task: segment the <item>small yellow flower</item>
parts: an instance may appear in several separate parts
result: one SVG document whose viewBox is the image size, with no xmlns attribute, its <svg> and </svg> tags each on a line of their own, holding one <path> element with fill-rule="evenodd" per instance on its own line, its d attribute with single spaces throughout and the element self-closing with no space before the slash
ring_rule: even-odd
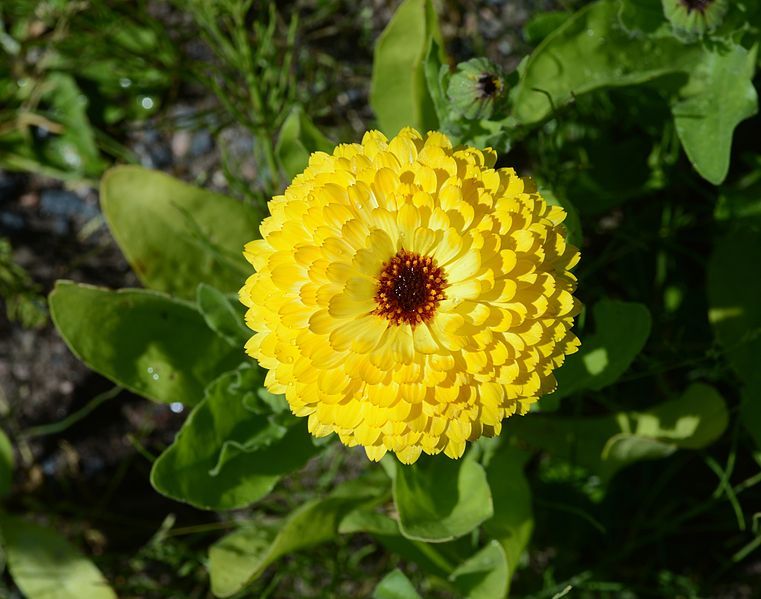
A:
<svg viewBox="0 0 761 599">
<path fill-rule="evenodd" d="M 581 304 L 572 295 L 577 280 L 569 271 L 580 258 L 577 249 L 567 244 L 563 208 L 548 206 L 532 185 L 509 168 L 494 169 L 496 154 L 467 147 L 453 148 L 446 135 L 433 131 L 424 138 L 416 131 L 406 128 L 390 141 L 376 130 L 366 133 L 361 144 L 338 145 L 332 154 L 314 153 L 307 167 L 282 194 L 269 203 L 271 214 L 261 225 L 262 239 L 247 243 L 244 254 L 256 271 L 241 290 L 240 299 L 248 308 L 245 321 L 255 332 L 245 349 L 269 371 L 264 384 L 272 393 L 283 393 L 296 416 L 308 416 L 309 431 L 318 438 L 336 432 L 344 445 L 362 445 L 370 459 L 378 460 L 390 450 L 404 463 L 416 462 L 421 452 L 461 457 L 467 440 L 500 434 L 502 419 L 517 412 L 523 415 L 538 397 L 556 388 L 553 372 L 580 344 L 570 329 Z"/>
</svg>

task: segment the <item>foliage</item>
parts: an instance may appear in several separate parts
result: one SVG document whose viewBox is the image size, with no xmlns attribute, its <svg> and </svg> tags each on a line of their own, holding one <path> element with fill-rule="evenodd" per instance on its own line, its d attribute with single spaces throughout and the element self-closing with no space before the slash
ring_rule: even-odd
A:
<svg viewBox="0 0 761 599">
<path fill-rule="evenodd" d="M 209 537 L 193 558 L 168 537 L 172 522 L 143 551 L 186 564 L 219 597 L 276 592 L 280 578 L 348 547 L 384 548 L 386 575 L 369 589 L 376 598 L 528 596 L 706 596 L 739 579 L 751 581 L 760 542 L 757 508 L 761 490 L 761 406 L 759 282 L 761 163 L 758 159 L 759 1 L 741 0 L 712 31 L 686 36 L 665 17 L 660 0 L 597 0 L 576 10 L 535 15 L 524 33 L 536 46 L 514 72 L 503 75 L 509 99 L 487 116 L 466 122 L 447 105 L 446 88 L 451 72 L 433 1 L 404 0 L 376 44 L 370 98 L 380 129 L 391 135 L 404 125 L 447 130 L 461 142 L 499 147 L 501 164 L 520 162 L 568 210 L 571 238 L 583 248 L 578 287 L 587 308 L 577 326 L 583 346 L 558 372 L 558 388 L 525 417 L 510 418 L 501 437 L 472 444 L 462 461 L 427 457 L 409 468 L 389 458 L 374 466 L 338 448 L 331 438 L 315 443 L 281 398 L 263 390 L 264 372 L 244 356 L 243 312 L 232 295 L 246 274 L 241 252 L 264 214 L 257 207 L 134 165 L 115 167 L 101 178 L 101 207 L 114 238 L 145 289 L 111 291 L 62 280 L 48 297 L 53 324 L 76 356 L 113 382 L 153 401 L 192 408 L 175 439 L 152 464 L 151 484 L 170 499 L 217 512 L 226 534 Z M 175 52 L 146 21 L 128 38 L 117 38 L 114 60 L 92 54 L 75 61 L 77 47 L 54 33 L 93 15 L 52 2 L 44 35 L 19 35 L 33 17 L 16 12 L 14 2 L 1 9 L 0 43 L 23 75 L 29 48 L 42 46 L 53 65 L 29 79 L 29 92 L 4 85 L 10 74 L 0 72 L 0 95 L 14 106 L 0 115 L 0 165 L 62 176 L 97 177 L 105 166 L 99 125 L 146 116 L 113 88 L 115 77 L 129 76 L 139 97 L 159 97 L 169 84 L 165 70 L 144 64 L 175 65 Z M 251 196 L 279 194 L 282 183 L 303 169 L 311 152 L 328 150 L 331 144 L 304 107 L 290 68 L 300 21 L 282 19 L 272 2 L 264 12 L 249 1 L 208 2 L 182 1 L 223 67 L 219 73 L 197 63 L 193 74 L 217 95 L 227 119 L 252 131 L 263 174 Z M 99 570 L 53 530 L 12 514 L 10 505 L 0 522 L 10 575 L 30 599 L 52 596 L 45 579 L 77 596 L 114 596 Z M 0 255 L 0 285 L 35 293 L 24 273 Z M 0 493 L 11 494 L 13 454 L 4 435 L 0 437 Z M 299 490 L 299 482 L 316 463 L 327 469 L 326 480 Z M 106 26 L 116 14 L 102 5 Z M 54 139 L 33 137 L 43 127 Z M 121 62 L 122 52 L 141 60 Z M 81 94 L 92 83 L 99 93 Z M 328 551 L 309 549 L 328 542 Z"/>
</svg>

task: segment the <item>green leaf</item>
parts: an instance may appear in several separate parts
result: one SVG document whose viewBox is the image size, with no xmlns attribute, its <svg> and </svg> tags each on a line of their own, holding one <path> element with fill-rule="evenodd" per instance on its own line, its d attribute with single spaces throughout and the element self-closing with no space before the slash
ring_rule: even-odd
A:
<svg viewBox="0 0 761 599">
<path fill-rule="evenodd" d="M 672 108 L 677 132 L 690 162 L 702 177 L 716 185 L 724 181 L 729 169 L 733 132 L 738 124 L 756 113 L 758 109 L 758 98 L 753 82 L 756 64 L 757 44 L 749 51 L 739 45 L 732 45 L 727 49 L 712 48 L 704 50 L 701 60 L 690 73 L 689 80 L 672 102 Z"/>
<path fill-rule="evenodd" d="M 665 17 L 662 0 L 620 0 L 619 19 L 622 27 L 632 36 L 651 35 L 658 33 L 671 35 L 671 27 Z"/>
<path fill-rule="evenodd" d="M 298 469 L 317 451 L 306 428 L 304 419 L 298 419 L 289 414 L 272 414 L 270 408 L 256 393 L 264 382 L 260 370 L 250 365 L 243 365 L 236 371 L 223 374 L 209 386 L 203 400 L 188 417 L 172 445 L 154 462 L 151 474 L 151 484 L 163 494 L 203 509 L 223 510 L 247 506 L 268 494 L 282 475 Z"/>
<path fill-rule="evenodd" d="M 162 173 L 135 166 L 121 166 L 108 170 L 101 182 L 101 205 L 110 230 L 138 277 L 145 286 L 188 299 L 193 299 L 198 284 L 202 282 L 213 286 L 225 293 L 237 292 L 251 271 L 242 254 L 244 245 L 258 236 L 261 213 L 245 203 L 189 185 Z"/>
<path fill-rule="evenodd" d="M 624 302 L 604 299 L 595 304 L 593 311 L 596 331 L 594 335 L 582 336 L 581 350 L 567 358 L 565 363 L 556 373 L 558 387 L 556 391 L 542 400 L 541 405 L 543 410 L 551 410 L 557 407 L 559 400 L 579 391 L 590 389 L 598 390 L 613 383 L 625 372 L 644 346 L 650 333 L 651 321 L 649 312 L 643 304 Z"/>
<path fill-rule="evenodd" d="M 504 549 L 497 541 L 492 541 L 482 549 L 458 567 L 450 576 L 450 580 L 457 589 L 468 599 L 491 599 L 505 597 L 508 589 L 508 566 Z"/>
<path fill-rule="evenodd" d="M 463 460 L 453 460 L 436 457 L 424 457 L 412 466 L 397 465 L 393 488 L 394 500 L 399 513 L 400 529 L 403 535 L 411 539 L 432 542 L 443 542 L 465 535 L 493 515 L 492 498 L 484 469 L 474 458 L 474 454 L 470 453 Z"/>
<path fill-rule="evenodd" d="M 13 447 L 5 432 L 0 429 L 0 497 L 8 495 L 11 491 L 13 479 L 14 459 Z"/>
<path fill-rule="evenodd" d="M 536 415 L 520 418 L 512 418 L 507 421 L 508 434 L 517 435 L 531 445 L 544 449 L 560 458 L 582 466 L 597 474 L 604 480 L 610 479 L 618 470 L 634 461 L 666 457 L 678 449 L 700 449 L 713 443 L 726 429 L 729 417 L 724 400 L 712 387 L 696 382 L 681 397 L 667 401 L 643 412 L 622 412 L 602 417 L 586 418 L 562 418 Z"/>
<path fill-rule="evenodd" d="M 375 49 L 370 94 L 370 103 L 378 119 L 380 130 L 388 136 L 393 136 L 404 126 L 411 126 L 421 131 L 436 129 L 438 124 L 432 100 L 427 88 L 424 67 L 427 52 L 432 38 L 441 41 L 436 14 L 430 0 L 404 0 L 378 39 Z"/>
<path fill-rule="evenodd" d="M 507 562 L 507 586 L 517 568 L 519 561 L 529 542 L 533 531 L 534 523 L 530 487 L 524 473 L 525 462 L 531 455 L 503 441 L 499 448 L 485 466 L 494 506 L 494 516 L 484 523 L 484 530 L 501 544 Z"/>
<path fill-rule="evenodd" d="M 215 288 L 203 283 L 197 288 L 197 303 L 200 311 L 208 327 L 222 337 L 232 346 L 240 349 L 251 335 L 251 331 L 244 325 L 244 308 L 237 299 L 231 299 Z"/>
<path fill-rule="evenodd" d="M 618 18 L 619 4 L 612 0 L 603 0 L 584 7 L 551 34 L 544 41 L 531 55 L 521 69 L 521 79 L 513 94 L 513 115 L 520 124 L 529 125 L 539 122 L 580 95 L 601 88 L 626 86 L 644 83 L 660 76 L 690 68 L 699 55 L 699 48 L 683 44 L 674 38 L 633 37 L 621 28 Z"/>
<path fill-rule="evenodd" d="M 288 115 L 281 128 L 275 151 L 276 155 L 288 177 L 292 179 L 306 168 L 311 153 L 319 151 L 331 152 L 335 146 L 312 122 L 300 106 L 295 106 Z"/>
<path fill-rule="evenodd" d="M 373 474 L 342 484 L 328 498 L 312 500 L 291 513 L 276 530 L 265 528 L 254 523 L 226 536 L 211 547 L 209 555 L 209 567 L 212 591 L 216 596 L 225 597 L 235 594 L 262 575 L 267 567 L 286 554 L 333 539 L 338 533 L 338 525 L 343 516 L 360 505 L 374 500 L 386 493 L 388 488 L 388 479 L 376 470 Z"/>
<path fill-rule="evenodd" d="M 155 401 L 166 403 L 178 402 L 194 406 L 203 396 L 204 388 L 220 374 L 237 366 L 243 358 L 243 350 L 231 348 L 225 341 L 208 328 L 203 318 L 193 305 L 152 291 L 132 289 L 114 291 L 59 280 L 49 298 L 51 314 L 55 326 L 73 353 L 92 369 L 132 391 Z"/>
<path fill-rule="evenodd" d="M 421 599 L 411 582 L 401 570 L 395 569 L 384 577 L 375 588 L 372 595 L 373 599 Z"/>
<path fill-rule="evenodd" d="M 12 516 L 2 515 L 0 519 L 0 527 L 9 570 L 15 583 L 28 599 L 116 599 L 116 595 L 97 567 L 57 533 L 51 530 Z"/>
</svg>

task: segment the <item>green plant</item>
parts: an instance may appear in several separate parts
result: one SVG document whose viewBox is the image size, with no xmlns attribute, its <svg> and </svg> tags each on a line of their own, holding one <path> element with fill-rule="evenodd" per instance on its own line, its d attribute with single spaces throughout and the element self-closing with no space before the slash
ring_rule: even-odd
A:
<svg viewBox="0 0 761 599">
<path fill-rule="evenodd" d="M 421 579 L 459 597 L 501 597 L 509 591 L 531 597 L 708 594 L 740 572 L 759 545 L 756 511 L 761 481 L 759 378 L 755 365 L 761 330 L 758 311 L 759 177 L 758 148 L 739 135 L 731 152 L 736 127 L 758 140 L 757 97 L 758 2 L 736 2 L 721 24 L 696 39 L 675 31 L 658 0 L 600 0 L 571 13 L 554 14 L 532 32 L 541 42 L 515 73 L 506 74 L 507 104 L 464 125 L 449 107 L 446 59 L 433 5 L 428 0 L 404 0 L 376 47 L 371 101 L 381 130 L 392 136 L 404 125 L 445 129 L 464 144 L 498 144 L 518 156 L 569 215 L 569 234 L 582 245 L 584 256 L 578 270 L 581 297 L 589 307 L 578 323 L 582 347 L 558 372 L 559 390 L 541 399 L 535 414 L 507 420 L 501 437 L 477 441 L 460 462 L 430 456 L 409 467 L 388 458 L 345 481 L 274 518 L 253 517 L 210 546 L 208 564 L 212 593 L 231 597 L 260 583 L 268 568 L 291 553 L 348 536 L 363 535 L 417 569 L 417 577 L 395 569 L 376 586 L 375 597 L 417 597 Z M 256 208 L 137 167 L 119 167 L 102 178 L 101 196 L 108 225 L 146 290 L 109 291 L 61 281 L 50 296 L 51 317 L 74 353 L 93 369 L 156 402 L 181 402 L 193 410 L 173 444 L 153 463 L 152 483 L 160 493 L 205 509 L 227 510 L 257 503 L 314 456 L 325 460 L 336 444 L 310 439 L 303 422 L 287 412 L 283 399 L 263 389 L 263 372 L 243 356 L 243 314 L 234 296 L 248 270 L 240 252 L 263 216 Z M 285 111 L 292 95 L 276 84 L 270 122 L 259 122 L 247 112 L 264 84 L 257 79 L 229 109 L 258 135 L 270 174 L 263 187 L 276 192 L 278 161 L 289 175 L 303 169 L 309 152 L 327 145 L 319 131 L 298 111 Z M 219 48 L 243 33 L 248 4 L 229 5 L 228 33 L 219 33 Z M 700 540 L 707 538 L 722 551 L 706 551 Z M 272 145 L 273 133 L 282 122 L 280 144 Z M 242 38 L 230 63 L 241 59 Z M 680 551 L 659 552 L 673 543 Z M 250 77 L 260 72 L 248 61 Z"/>
</svg>

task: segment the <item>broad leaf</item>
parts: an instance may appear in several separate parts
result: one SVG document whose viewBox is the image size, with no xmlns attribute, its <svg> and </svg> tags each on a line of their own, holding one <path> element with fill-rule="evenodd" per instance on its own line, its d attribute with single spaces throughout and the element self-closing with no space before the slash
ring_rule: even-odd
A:
<svg viewBox="0 0 761 599">
<path fill-rule="evenodd" d="M 242 349 L 233 348 L 209 328 L 193 305 L 152 291 L 132 289 L 114 291 L 60 280 L 48 298 L 54 324 L 73 353 L 92 369 L 134 392 L 156 401 L 165 403 L 178 402 L 191 406 L 200 401 L 205 387 L 220 374 L 235 367 L 244 358 Z"/>
<path fill-rule="evenodd" d="M 312 500 L 291 513 L 276 529 L 266 529 L 253 523 L 225 537 L 211 547 L 209 555 L 209 567 L 212 591 L 216 596 L 225 597 L 235 594 L 259 577 L 268 566 L 284 555 L 313 545 L 331 540 L 338 534 L 338 524 L 343 516 L 360 505 L 371 501 L 387 492 L 388 481 L 384 475 L 376 470 L 374 474 L 348 482 L 339 487 L 328 498 Z"/>
<path fill-rule="evenodd" d="M 203 400 L 190 414 L 172 445 L 154 462 L 150 480 L 158 492 L 203 509 L 223 510 L 247 506 L 268 494 L 283 474 L 296 470 L 317 452 L 303 420 L 287 414 L 272 414 L 272 410 L 257 394 L 264 381 L 258 369 L 246 364 L 236 371 L 224 374 L 209 386 Z"/>
<path fill-rule="evenodd" d="M 432 37 L 441 45 L 436 14 L 430 0 L 404 0 L 378 39 L 375 49 L 370 94 L 370 103 L 378 119 L 379 127 L 387 136 L 395 135 L 402 128 L 409 125 L 423 131 L 437 128 L 438 124 L 432 100 L 427 88 L 424 68 L 424 64 Z"/>
<path fill-rule="evenodd" d="M 557 407 L 559 400 L 579 391 L 590 389 L 598 390 L 613 383 L 625 372 L 644 346 L 650 333 L 651 321 L 649 312 L 643 304 L 608 300 L 604 299 L 594 305 L 593 312 L 596 332 L 592 335 L 582 337 L 582 343 L 579 352 L 568 357 L 565 363 L 556 373 L 559 388 L 540 402 L 543 410 L 551 410 Z"/>
<path fill-rule="evenodd" d="M 485 466 L 494 506 L 494 516 L 484 523 L 484 530 L 502 545 L 507 565 L 507 586 L 515 571 L 520 559 L 530 540 L 534 525 L 533 512 L 531 500 L 531 490 L 523 471 L 526 461 L 530 455 L 503 441 L 499 448 Z"/>
<path fill-rule="evenodd" d="M 466 599 L 490 599 L 506 597 L 508 588 L 508 579 L 509 575 L 507 561 L 504 549 L 497 541 L 490 541 L 484 548 L 460 565 L 450 576 L 450 580 Z"/>
<path fill-rule="evenodd" d="M 0 497 L 8 495 L 11 490 L 13 480 L 14 460 L 14 456 L 13 447 L 5 432 L 0 429 Z"/>
<path fill-rule="evenodd" d="M 635 461 L 665 457 L 680 448 L 697 449 L 710 445 L 725 431 L 729 417 L 724 400 L 712 387 L 701 383 L 691 385 L 681 397 L 667 401 L 643 412 L 622 412 L 601 417 L 579 418 L 561 418 L 537 415 L 510 419 L 506 422 L 507 434 L 517 435 L 529 444 L 547 451 L 560 458 L 584 467 L 598 474 L 604 480 L 611 478 L 619 469 Z"/>
<path fill-rule="evenodd" d="M 121 166 L 108 170 L 101 182 L 101 205 L 110 230 L 138 277 L 145 286 L 185 298 L 193 299 L 198 283 L 204 282 L 226 293 L 237 292 L 251 271 L 242 254 L 244 244 L 259 236 L 259 226 L 262 214 L 247 204 L 222 195 L 191 186 L 165 174 L 135 166 Z"/>
<path fill-rule="evenodd" d="M 1 515 L 0 520 L 0 528 L 9 571 L 15 583 L 28 599 L 116 599 L 116 595 L 96 566 L 56 532 L 16 517 Z"/>
<path fill-rule="evenodd" d="M 318 151 L 331 152 L 335 146 L 312 122 L 300 106 L 295 106 L 282 125 L 276 147 L 275 152 L 287 176 L 291 179 L 304 170 L 307 166 L 310 154 Z"/>
<path fill-rule="evenodd" d="M 699 48 L 686 45 L 672 37 L 657 38 L 632 36 L 621 28 L 618 18 L 619 4 L 612 0 L 603 0 L 584 7 L 551 34 L 544 41 L 531 55 L 521 69 L 521 79 L 513 94 L 513 115 L 520 124 L 529 125 L 539 122 L 580 95 L 600 88 L 625 86 L 643 83 L 666 74 L 689 69 L 699 56 Z"/>
<path fill-rule="evenodd" d="M 394 499 L 399 515 L 401 533 L 411 539 L 433 542 L 443 542 L 465 535 L 493 515 L 492 499 L 484 469 L 474 458 L 472 451 L 463 460 L 452 460 L 426 456 L 411 466 L 397 466 L 394 481 Z"/>
<path fill-rule="evenodd" d="M 753 82 L 756 64 L 757 46 L 748 51 L 740 45 L 731 45 L 729 49 L 719 48 L 706 49 L 696 67 L 691 71 L 689 80 L 671 104 L 677 132 L 687 155 L 697 172 L 711 183 L 717 185 L 724 181 L 729 169 L 733 132 L 738 124 L 756 113 L 758 109 L 758 98 Z"/>
<path fill-rule="evenodd" d="M 198 286 L 196 300 L 200 311 L 207 325 L 214 331 L 226 340 L 232 346 L 236 348 L 242 348 L 252 333 L 244 324 L 244 308 L 237 299 L 231 299 L 213 287 L 202 283 Z"/>
<path fill-rule="evenodd" d="M 383 578 L 376 587 L 373 592 L 372 599 L 421 599 L 411 582 L 401 570 L 395 569 Z"/>
</svg>

